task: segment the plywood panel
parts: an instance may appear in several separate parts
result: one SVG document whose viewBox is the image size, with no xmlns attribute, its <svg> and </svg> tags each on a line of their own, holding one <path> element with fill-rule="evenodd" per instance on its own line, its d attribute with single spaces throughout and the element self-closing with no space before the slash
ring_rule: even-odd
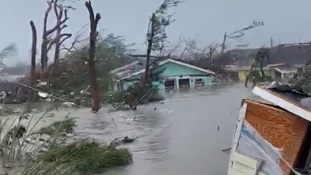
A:
<svg viewBox="0 0 311 175">
<path fill-rule="evenodd" d="M 282 157 L 292 166 L 294 163 L 297 156 L 303 140 L 307 127 L 308 122 L 305 120 L 295 115 L 277 108 L 259 103 L 251 101 L 244 101 L 248 104 L 247 106 L 246 117 L 246 121 L 250 124 L 260 133 L 263 138 L 269 142 L 275 147 L 282 149 Z M 280 165 L 285 175 L 290 174 L 290 168 L 281 160 Z"/>
</svg>

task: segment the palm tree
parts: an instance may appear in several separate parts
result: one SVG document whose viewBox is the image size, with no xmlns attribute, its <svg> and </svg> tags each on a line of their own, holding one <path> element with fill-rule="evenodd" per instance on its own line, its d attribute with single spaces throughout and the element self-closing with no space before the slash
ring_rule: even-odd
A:
<svg viewBox="0 0 311 175">
<path fill-rule="evenodd" d="M 256 53 L 254 56 L 250 56 L 252 57 L 252 64 L 249 71 L 247 76 L 245 80 L 245 86 L 246 88 L 250 77 L 251 76 L 252 76 L 254 67 L 255 68 L 259 68 L 261 75 L 261 77 L 263 77 L 265 76 L 263 68 L 264 68 L 266 61 L 268 61 L 270 57 L 269 58 L 269 54 L 270 50 L 267 48 L 260 48 Z"/>
<path fill-rule="evenodd" d="M 8 45 L 3 49 L 0 52 L 0 65 L 1 67 L 5 67 L 5 64 L 3 62 L 4 59 L 9 57 L 15 55 L 16 51 L 17 52 L 16 46 L 15 44 L 12 44 Z"/>
</svg>

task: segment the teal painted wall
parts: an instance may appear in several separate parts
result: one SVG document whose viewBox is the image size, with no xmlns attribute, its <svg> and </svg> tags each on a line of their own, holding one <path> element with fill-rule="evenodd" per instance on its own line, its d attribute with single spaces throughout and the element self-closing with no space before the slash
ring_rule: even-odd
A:
<svg viewBox="0 0 311 175">
<path fill-rule="evenodd" d="M 156 81 L 152 82 L 153 85 L 158 87 L 160 89 L 165 89 L 164 85 L 162 81 Z M 123 85 L 123 89 L 125 90 L 129 88 L 131 86 L 133 86 L 134 82 L 134 81 L 130 82 L 124 82 Z"/>
<path fill-rule="evenodd" d="M 212 83 L 211 76 L 193 76 L 195 77 L 190 77 L 190 88 L 194 88 L 195 86 L 195 80 L 199 78 L 203 78 L 203 81 L 205 86 L 209 86 L 213 84 Z M 161 90 L 165 89 L 165 87 L 163 81 L 159 81 L 151 83 L 155 86 L 156 86 Z M 134 80 L 133 82 L 124 82 L 123 85 L 123 90 L 127 90 L 126 89 L 134 84 Z M 178 83 L 180 78 L 178 77 L 176 77 L 175 82 L 175 83 L 178 87 Z M 117 89 L 116 87 L 115 89 Z"/>
<path fill-rule="evenodd" d="M 202 76 L 206 75 L 206 73 L 193 69 L 192 69 L 188 67 L 183 66 L 173 63 L 169 62 L 163 65 L 163 66 L 167 67 L 166 68 L 162 74 L 160 75 L 165 76 L 179 76 L 196 75 L 202 75 Z M 141 77 L 142 75 L 143 74 L 139 74 L 132 77 L 130 78 L 136 79 Z"/>
<path fill-rule="evenodd" d="M 190 86 L 191 88 L 195 87 L 196 78 L 197 79 L 203 79 L 204 85 L 204 86 L 208 86 L 212 85 L 212 83 L 211 76 L 192 76 L 194 77 L 190 77 Z M 177 78 L 177 82 L 179 79 L 180 78 Z"/>
<path fill-rule="evenodd" d="M 186 76 L 183 78 L 189 78 L 190 80 L 190 87 L 193 88 L 195 87 L 195 79 L 199 78 L 203 78 L 204 85 L 207 86 L 212 85 L 212 80 L 210 75 L 206 75 L 206 73 L 193 69 L 183 66 L 173 63 L 169 62 L 163 65 L 163 66 L 167 67 L 166 68 L 162 74 L 161 75 L 161 76 L 166 77 L 174 77 L 175 79 L 175 83 L 178 87 L 178 82 L 181 77 L 179 76 Z M 165 89 L 164 83 L 163 81 L 159 81 L 157 82 L 153 82 L 153 85 L 157 86 L 160 89 Z M 134 81 L 131 82 L 129 81 L 125 82 L 123 82 L 123 90 L 127 90 L 126 89 L 134 84 Z M 143 74 L 138 74 L 138 75 L 131 77 L 131 78 L 135 79 L 139 79 L 142 75 Z M 199 76 L 190 76 L 192 75 L 201 75 Z M 176 88 L 179 89 L 179 87 Z"/>
</svg>

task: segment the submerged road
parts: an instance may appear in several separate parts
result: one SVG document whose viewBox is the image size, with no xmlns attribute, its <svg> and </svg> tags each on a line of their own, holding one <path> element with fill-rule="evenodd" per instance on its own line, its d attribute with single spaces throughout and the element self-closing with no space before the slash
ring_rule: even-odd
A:
<svg viewBox="0 0 311 175">
<path fill-rule="evenodd" d="M 81 111 L 77 114 L 79 118 L 77 132 L 80 137 L 89 136 L 104 141 L 110 141 L 117 137 L 123 136 L 138 137 L 138 141 L 132 144 L 126 146 L 132 151 L 134 158 L 134 163 L 128 166 L 115 169 L 105 174 L 112 175 L 226 175 L 229 156 L 230 154 L 220 151 L 231 146 L 233 132 L 240 105 L 242 99 L 247 97 L 251 94 L 249 90 L 240 85 L 215 87 L 204 89 L 181 92 L 168 93 L 164 104 L 159 103 L 155 103 L 145 106 L 139 106 L 137 111 L 121 111 L 109 113 L 103 109 L 96 116 L 88 117 L 89 110 Z"/>
</svg>

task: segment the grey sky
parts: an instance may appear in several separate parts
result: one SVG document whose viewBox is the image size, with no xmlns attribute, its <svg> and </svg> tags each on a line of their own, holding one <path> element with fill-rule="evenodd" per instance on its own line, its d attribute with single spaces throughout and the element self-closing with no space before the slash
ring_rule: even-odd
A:
<svg viewBox="0 0 311 175">
<path fill-rule="evenodd" d="M 221 42 L 224 32 L 228 32 L 236 30 L 246 26 L 254 20 L 265 21 L 265 26 L 249 31 L 244 38 L 243 42 L 250 44 L 250 47 L 268 46 L 270 41 L 270 35 L 277 43 L 280 39 L 282 43 L 305 41 L 310 39 L 311 27 L 311 19 L 308 15 L 311 1 L 303 0 L 299 1 L 287 0 L 189 0 L 171 11 L 175 13 L 176 22 L 169 26 L 167 30 L 170 41 L 177 41 L 180 35 L 191 38 L 198 34 L 198 41 L 201 46 L 206 46 L 214 42 Z M 123 35 L 128 42 L 135 42 L 138 49 L 144 49 L 142 44 L 145 39 L 145 35 L 150 14 L 151 14 L 163 0 L 92 0 L 95 11 L 101 13 L 100 29 L 106 29 L 107 34 L 112 32 L 118 35 Z M 29 53 L 31 41 L 31 33 L 29 25 L 29 20 L 34 20 L 39 34 L 38 38 L 41 39 L 42 23 L 43 17 L 46 7 L 46 1 L 42 0 L 9 0 L 1 2 L 0 9 L 0 18 L 2 25 L 0 29 L 1 36 L 0 49 L 11 43 L 17 44 L 19 54 L 17 59 L 8 61 L 7 62 L 25 61 L 29 60 Z M 74 33 L 79 30 L 82 26 L 88 22 L 87 10 L 84 6 L 84 1 L 79 2 L 74 4 L 77 10 L 69 13 L 71 18 L 68 24 L 69 26 L 67 30 Z M 54 17 L 53 12 L 49 15 Z M 53 25 L 53 20 L 49 23 Z"/>
</svg>

